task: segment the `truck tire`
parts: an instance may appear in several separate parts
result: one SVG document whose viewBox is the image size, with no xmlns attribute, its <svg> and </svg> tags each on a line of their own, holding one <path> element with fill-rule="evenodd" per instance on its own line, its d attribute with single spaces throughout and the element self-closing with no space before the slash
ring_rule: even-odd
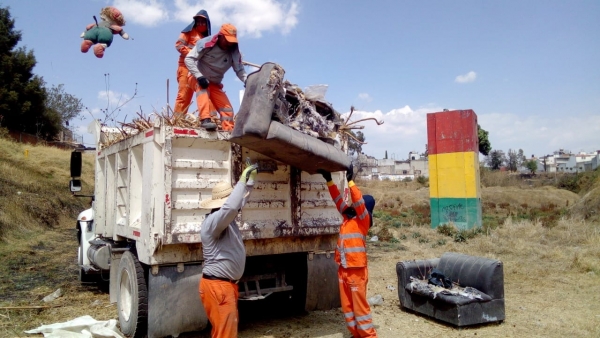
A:
<svg viewBox="0 0 600 338">
<path fill-rule="evenodd" d="M 130 251 L 126 251 L 121 258 L 118 270 L 117 283 L 117 305 L 120 328 L 123 334 L 131 338 L 143 337 L 146 335 L 147 327 L 147 285 L 144 270 L 142 266 L 138 260 Z"/>
</svg>

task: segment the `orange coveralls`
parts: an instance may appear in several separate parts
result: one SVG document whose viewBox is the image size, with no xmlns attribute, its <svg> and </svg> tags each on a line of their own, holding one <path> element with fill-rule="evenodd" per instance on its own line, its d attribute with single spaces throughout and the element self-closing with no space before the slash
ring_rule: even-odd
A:
<svg viewBox="0 0 600 338">
<path fill-rule="evenodd" d="M 194 91 L 194 87 L 189 85 L 190 82 L 188 78 L 189 72 L 184 62 L 185 57 L 195 45 L 197 41 L 205 36 L 195 28 L 188 32 L 182 32 L 175 44 L 176 50 L 180 53 L 177 71 L 178 91 L 177 96 L 175 101 L 174 112 L 183 114 L 187 113 Z"/>
<path fill-rule="evenodd" d="M 339 264 L 338 273 L 340 294 L 342 309 L 346 323 L 348 329 L 354 337 L 377 337 L 372 321 L 369 305 L 367 301 L 366 294 L 368 279 L 366 248 L 366 243 L 365 239 L 370 225 L 370 216 L 365 206 L 362 194 L 353 181 L 349 181 L 352 205 L 356 211 L 357 216 L 350 219 L 342 213 L 344 219 L 341 226 L 335 254 L 335 261 Z M 331 181 L 327 183 L 330 194 L 340 214 L 348 206 L 345 202 L 336 185 Z"/>
<path fill-rule="evenodd" d="M 201 278 L 199 289 L 200 297 L 207 314 L 209 320 L 213 325 L 211 333 L 211 337 L 218 338 L 237 338 L 238 319 L 239 317 L 237 306 L 237 302 L 239 295 L 238 285 L 227 281 L 216 280 L 212 280 Z"/>
</svg>

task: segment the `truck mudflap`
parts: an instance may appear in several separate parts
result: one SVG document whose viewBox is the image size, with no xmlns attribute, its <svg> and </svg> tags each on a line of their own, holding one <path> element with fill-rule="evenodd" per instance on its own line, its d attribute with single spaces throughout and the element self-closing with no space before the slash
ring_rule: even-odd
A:
<svg viewBox="0 0 600 338">
<path fill-rule="evenodd" d="M 180 264 L 176 266 L 163 266 L 151 268 L 148 277 L 148 338 L 171 336 L 175 337 L 184 332 L 200 331 L 207 326 L 208 319 L 200 299 L 198 288 L 203 266 L 199 264 L 189 265 Z"/>
<path fill-rule="evenodd" d="M 334 259 L 334 253 L 328 250 L 327 252 L 309 253 L 307 257 L 307 266 L 308 270 L 307 277 L 307 288 L 305 308 L 306 311 L 327 310 L 340 307 L 341 305 L 338 280 L 338 266 Z"/>
</svg>

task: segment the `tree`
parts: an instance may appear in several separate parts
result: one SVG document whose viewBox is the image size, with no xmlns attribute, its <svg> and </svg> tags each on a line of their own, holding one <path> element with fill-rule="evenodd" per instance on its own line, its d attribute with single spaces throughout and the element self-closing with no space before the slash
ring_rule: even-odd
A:
<svg viewBox="0 0 600 338">
<path fill-rule="evenodd" d="M 489 154 L 486 159 L 486 164 L 493 170 L 499 170 L 506 161 L 505 153 L 501 150 L 491 150 Z"/>
<path fill-rule="evenodd" d="M 519 149 L 517 155 L 517 163 L 518 167 L 521 167 L 526 166 L 527 160 L 526 156 L 524 155 L 524 151 L 521 149 Z"/>
<path fill-rule="evenodd" d="M 528 169 L 529 169 L 532 174 L 535 174 L 537 170 L 538 166 L 537 164 L 537 160 L 533 159 L 532 159 L 528 161 L 527 160 L 525 164 L 527 168 Z"/>
<path fill-rule="evenodd" d="M 518 163 L 518 159 L 517 152 L 511 149 L 509 149 L 508 152 L 508 154 L 506 162 L 508 168 L 511 172 L 515 172 L 517 171 Z"/>
<path fill-rule="evenodd" d="M 32 51 L 28 51 L 23 47 L 15 48 L 21 38 L 21 32 L 14 29 L 14 21 L 11 17 L 9 7 L 1 7 L 0 12 L 0 113 L 3 117 L 2 126 L 12 130 L 35 134 L 46 139 L 50 139 L 57 134 L 60 129 L 60 118 L 52 111 L 45 108 L 46 92 L 43 79 L 38 76 L 34 76 L 32 72 L 33 68 L 37 63 Z"/>
<path fill-rule="evenodd" d="M 492 148 L 491 147 L 491 143 L 489 142 L 488 135 L 489 133 L 485 130 L 481 128 L 479 124 L 477 125 L 478 131 L 479 151 L 479 152 L 485 156 L 488 156 Z"/>
<path fill-rule="evenodd" d="M 350 155 L 358 155 L 362 153 L 362 144 L 364 143 L 365 139 L 364 134 L 360 131 L 355 132 L 352 130 L 347 131 L 353 136 L 349 137 L 348 146 L 348 150 Z"/>
<path fill-rule="evenodd" d="M 83 108 L 83 105 L 80 99 L 72 95 L 65 92 L 63 83 L 56 86 L 53 85 L 50 89 L 46 89 L 48 94 L 46 104 L 47 108 L 55 112 L 60 116 L 62 124 L 66 123 L 79 115 Z"/>
</svg>

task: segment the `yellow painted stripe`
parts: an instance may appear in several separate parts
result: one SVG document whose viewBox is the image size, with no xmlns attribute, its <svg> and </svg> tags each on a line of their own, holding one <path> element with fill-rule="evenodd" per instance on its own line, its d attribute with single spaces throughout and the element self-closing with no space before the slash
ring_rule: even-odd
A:
<svg viewBox="0 0 600 338">
<path fill-rule="evenodd" d="M 457 152 L 455 153 L 448 153 L 429 155 L 430 193 L 430 198 L 479 198 L 480 194 L 479 165 L 477 156 L 478 154 L 474 152 Z"/>
</svg>

